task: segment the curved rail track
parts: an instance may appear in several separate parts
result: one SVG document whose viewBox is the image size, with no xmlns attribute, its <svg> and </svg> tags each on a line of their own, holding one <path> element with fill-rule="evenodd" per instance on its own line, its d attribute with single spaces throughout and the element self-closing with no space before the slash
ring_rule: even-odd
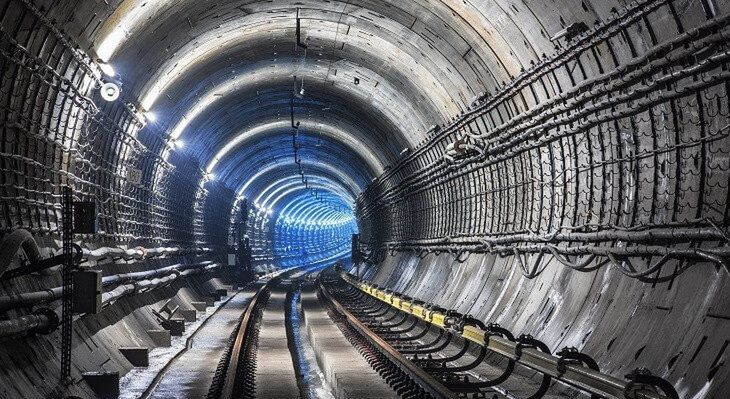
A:
<svg viewBox="0 0 730 399">
<path fill-rule="evenodd" d="M 290 270 L 248 289 L 250 298 L 231 333 L 212 380 L 201 380 L 199 384 L 210 384 L 207 399 L 258 398 L 470 398 L 526 398 L 530 399 L 568 397 L 603 398 L 678 399 L 673 387 L 660 378 L 638 370 L 622 379 L 603 373 L 590 357 L 572 348 L 564 348 L 554 354 L 544 343 L 528 335 L 516 335 L 497 324 L 487 324 L 468 316 L 389 291 L 363 281 L 335 267 L 320 272 L 320 268 Z M 302 354 L 308 352 L 314 354 L 308 358 Z"/>
<path fill-rule="evenodd" d="M 366 328 L 320 285 L 304 283 L 302 289 L 302 311 L 310 342 L 316 344 L 317 362 L 334 397 L 423 398 L 457 398 L 456 394 L 448 390 L 439 382 Z M 251 300 L 230 340 L 230 347 L 221 359 L 217 372 L 208 394 L 208 399 L 255 398 L 293 398 L 310 396 L 302 389 L 301 376 L 294 376 L 298 360 L 294 353 L 282 353 L 285 348 L 291 349 L 292 338 L 286 317 L 286 299 L 292 299 L 291 291 L 299 288 L 299 284 L 308 279 L 310 272 L 299 272 L 273 279 L 261 286 Z"/>
<path fill-rule="evenodd" d="M 362 281 L 353 275 L 338 270 L 322 281 L 321 290 L 330 290 L 339 307 L 345 307 L 351 316 L 401 354 L 405 355 L 423 371 L 438 381 L 450 391 L 462 397 L 494 397 L 504 395 L 509 397 L 530 398 L 577 396 L 596 398 L 679 399 L 678 393 L 668 382 L 639 368 L 622 379 L 602 372 L 592 358 L 574 348 L 563 348 L 553 354 L 548 346 L 534 337 L 525 334 L 517 335 L 496 324 L 486 324 L 467 315 L 416 300 Z"/>
</svg>

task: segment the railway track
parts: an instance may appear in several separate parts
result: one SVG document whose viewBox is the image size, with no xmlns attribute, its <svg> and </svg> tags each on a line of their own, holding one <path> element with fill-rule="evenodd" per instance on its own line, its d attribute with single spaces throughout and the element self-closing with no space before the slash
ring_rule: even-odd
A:
<svg viewBox="0 0 730 399">
<path fill-rule="evenodd" d="M 515 398 L 587 397 L 596 398 L 679 399 L 678 395 L 670 383 L 641 369 L 636 370 L 622 378 L 603 373 L 591 357 L 572 348 L 563 348 L 553 354 L 548 346 L 534 337 L 525 334 L 517 335 L 496 324 L 486 324 L 470 316 L 419 301 L 365 282 L 341 270 L 331 270 L 321 279 L 320 288 L 344 313 L 387 344 L 459 397 L 476 398 L 508 397 Z"/>
<path fill-rule="evenodd" d="M 303 271 L 281 276 L 261 285 L 249 303 L 230 339 L 230 346 L 221 359 L 207 397 L 211 399 L 246 398 L 305 398 L 327 396 L 341 398 L 369 397 L 374 398 L 456 398 L 457 396 L 402 355 L 366 331 L 355 321 L 343 316 L 343 309 L 311 278 L 317 271 Z M 316 364 L 307 364 L 305 368 L 316 368 L 326 385 L 314 390 L 307 386 L 301 373 L 303 359 L 297 353 L 287 311 L 294 297 L 301 297 L 302 329 L 306 330 L 307 344 L 313 348 Z M 322 390 L 330 391 L 322 396 Z"/>
<path fill-rule="evenodd" d="M 208 386 L 207 399 L 256 398 L 412 398 L 416 399 L 445 398 L 493 399 L 506 398 L 551 399 L 561 397 L 662 399 L 677 398 L 676 393 L 659 378 L 644 374 L 638 374 L 622 379 L 602 373 L 590 357 L 570 349 L 565 349 L 556 354 L 535 338 L 524 335 L 516 336 L 498 325 L 487 325 L 470 317 L 378 288 L 336 268 L 293 270 L 258 284 L 232 330 L 213 377 L 198 382 L 199 387 Z"/>
</svg>

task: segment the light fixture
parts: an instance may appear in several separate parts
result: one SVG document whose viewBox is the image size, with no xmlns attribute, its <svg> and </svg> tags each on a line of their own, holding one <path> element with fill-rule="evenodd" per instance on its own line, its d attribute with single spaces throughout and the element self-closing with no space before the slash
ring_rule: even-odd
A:
<svg viewBox="0 0 730 399">
<path fill-rule="evenodd" d="M 144 114 L 145 118 L 149 121 L 154 122 L 157 120 L 157 115 L 150 111 L 145 111 Z"/>
<path fill-rule="evenodd" d="M 115 77 L 116 75 L 114 68 L 109 64 L 101 62 L 99 62 L 98 66 L 103 73 L 109 77 Z"/>
<path fill-rule="evenodd" d="M 102 98 L 106 101 L 114 101 L 119 98 L 120 93 L 120 89 L 115 83 L 111 82 L 107 82 L 102 85 L 100 90 Z"/>
</svg>

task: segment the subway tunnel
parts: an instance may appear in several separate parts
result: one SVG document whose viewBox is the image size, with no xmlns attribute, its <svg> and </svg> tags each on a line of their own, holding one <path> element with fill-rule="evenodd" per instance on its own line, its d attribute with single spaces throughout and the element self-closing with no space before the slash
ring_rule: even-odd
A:
<svg viewBox="0 0 730 399">
<path fill-rule="evenodd" d="M 730 397 L 727 360 L 730 337 L 730 100 L 730 3 L 725 0 L 347 0 L 0 0 L 0 398 L 725 398 Z"/>
</svg>

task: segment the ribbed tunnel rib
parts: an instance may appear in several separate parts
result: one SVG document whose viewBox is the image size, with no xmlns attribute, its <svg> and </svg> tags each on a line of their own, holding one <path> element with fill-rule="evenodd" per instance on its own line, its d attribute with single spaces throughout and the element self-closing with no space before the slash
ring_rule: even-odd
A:
<svg viewBox="0 0 730 399">
<path fill-rule="evenodd" d="M 352 235 L 358 233 L 369 280 L 414 298 L 536 337 L 554 350 L 573 346 L 594 357 L 604 373 L 620 376 L 642 366 L 673 384 L 682 398 L 725 397 L 730 391 L 726 361 L 729 340 L 730 128 L 729 17 L 727 0 L 557 0 L 553 1 L 479 0 L 259 1 L 137 0 L 5 0 L 0 3 L 0 226 L 5 240 L 17 228 L 31 232 L 45 259 L 61 251 L 62 186 L 71 186 L 75 200 L 94 202 L 98 232 L 78 237 L 84 269 L 101 270 L 105 276 L 157 269 L 171 264 L 209 262 L 240 279 L 240 260 L 249 257 L 257 274 L 289 267 L 329 263 L 350 257 Z M 125 298 L 104 302 L 106 315 L 87 315 L 74 322 L 75 334 L 102 347 L 76 359 L 73 373 L 104 368 L 125 372 L 131 367 L 117 354 L 114 336 L 129 337 L 127 345 L 150 342 L 151 306 L 172 297 L 181 303 L 223 288 L 222 280 L 205 271 L 153 284 L 149 292 L 127 287 Z M 1 396 L 24 397 L 29 386 L 37 385 L 39 398 L 49 396 L 55 387 L 41 373 L 59 368 L 55 354 L 35 350 L 53 345 L 23 318 L 27 345 L 17 350 L 0 347 Z M 55 289 L 62 283 L 58 272 L 24 275 L 1 287 L 3 297 Z M 54 297 L 10 309 L 4 318 L 49 316 L 38 308 L 59 309 Z M 9 239 L 0 248 L 12 248 L 0 273 L 24 266 L 30 257 Z M 88 257 L 96 248 L 141 251 L 142 255 Z M 109 85 L 120 90 L 118 100 L 104 100 Z M 21 364 L 30 351 L 31 355 L 32 370 Z"/>
</svg>

